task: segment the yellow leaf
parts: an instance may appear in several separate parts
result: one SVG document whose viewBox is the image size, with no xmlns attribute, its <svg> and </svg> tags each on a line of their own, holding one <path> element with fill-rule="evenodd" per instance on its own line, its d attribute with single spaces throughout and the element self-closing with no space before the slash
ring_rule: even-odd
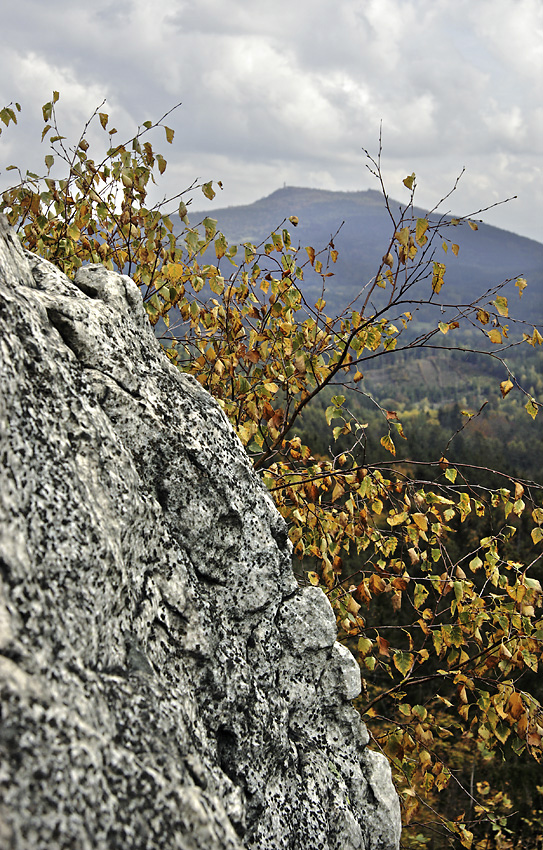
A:
<svg viewBox="0 0 543 850">
<path fill-rule="evenodd" d="M 410 190 L 414 187 L 413 186 L 415 179 L 415 173 L 413 173 L 402 180 L 403 184 Z"/>
<path fill-rule="evenodd" d="M 214 293 L 218 295 L 222 295 L 224 288 L 224 277 L 219 276 L 209 278 L 209 284 L 210 288 Z"/>
<path fill-rule="evenodd" d="M 523 290 L 525 289 L 527 285 L 527 281 L 526 280 L 522 278 L 518 278 L 515 284 L 515 285 L 519 290 L 519 298 L 522 297 Z"/>
<path fill-rule="evenodd" d="M 71 224 L 67 229 L 67 236 L 75 242 L 77 242 L 80 236 L 80 230 L 75 224 Z"/>
<path fill-rule="evenodd" d="M 394 456 L 396 455 L 396 450 L 393 442 L 390 436 L 390 434 L 386 434 L 381 438 L 380 442 L 382 446 Z"/>
<path fill-rule="evenodd" d="M 475 223 L 471 221 L 468 222 L 470 228 L 474 231 L 477 231 L 478 229 L 478 225 Z"/>
<path fill-rule="evenodd" d="M 369 638 L 365 637 L 361 637 L 358 642 L 358 650 L 363 657 L 369 654 L 373 647 L 373 642 Z"/>
<path fill-rule="evenodd" d="M 404 227 L 399 231 L 395 233 L 395 237 L 398 242 L 403 246 L 407 248 L 409 241 L 410 232 L 409 227 Z"/>
<path fill-rule="evenodd" d="M 390 515 L 387 519 L 388 525 L 395 526 L 401 524 L 406 520 L 408 515 L 407 511 L 404 511 L 397 514 Z"/>
<path fill-rule="evenodd" d="M 426 231 L 429 227 L 429 223 L 427 219 L 423 218 L 418 218 L 416 225 L 416 240 L 418 244 L 422 246 L 427 242 Z"/>
<path fill-rule="evenodd" d="M 507 298 L 503 296 L 499 296 L 495 299 L 494 303 L 499 314 L 504 317 L 508 317 L 508 305 Z"/>
<path fill-rule="evenodd" d="M 311 265 L 314 265 L 315 261 L 315 251 L 313 247 L 307 245 L 306 249 L 305 249 L 308 255 Z"/>
<path fill-rule="evenodd" d="M 434 292 L 439 293 L 442 287 L 444 282 L 443 278 L 446 270 L 446 266 L 442 263 L 434 262 L 433 265 L 432 288 Z"/>
<path fill-rule="evenodd" d="M 170 282 L 176 282 L 183 276 L 184 272 L 184 268 L 181 264 L 175 263 L 167 263 L 162 268 L 162 273 L 165 278 Z"/>
<path fill-rule="evenodd" d="M 426 599 L 430 592 L 421 584 L 415 584 L 414 601 L 415 609 L 419 609 Z"/>
<path fill-rule="evenodd" d="M 332 502 L 336 501 L 339 498 L 345 493 L 345 489 L 341 482 L 337 481 L 335 485 L 334 489 L 332 493 Z"/>
<path fill-rule="evenodd" d="M 228 246 L 225 238 L 222 232 L 216 239 L 214 244 L 215 248 L 216 258 L 221 259 L 225 254 Z"/>
<path fill-rule="evenodd" d="M 469 496 L 465 493 L 461 493 L 458 504 L 458 509 L 460 513 L 461 517 L 461 521 L 464 522 L 466 518 L 471 511 L 471 505 Z"/>
<path fill-rule="evenodd" d="M 535 545 L 540 542 L 543 538 L 543 530 L 541 527 L 537 527 L 532 530 L 531 535 L 534 545 Z"/>
<path fill-rule="evenodd" d="M 237 434 L 243 445 L 247 445 L 252 435 L 246 425 L 239 425 L 236 430 L 237 430 Z"/>
<path fill-rule="evenodd" d="M 538 412 L 539 407 L 533 398 L 530 398 L 528 402 L 526 403 L 525 408 L 529 414 L 534 420 Z"/>
<path fill-rule="evenodd" d="M 208 181 L 208 182 L 203 184 L 201 188 L 204 195 L 208 200 L 213 200 L 216 194 L 214 190 L 212 185 L 212 181 Z"/>
<path fill-rule="evenodd" d="M 488 330 L 487 334 L 489 338 L 492 342 L 497 344 L 502 342 L 502 337 L 501 332 L 497 329 L 493 329 L 489 331 Z"/>
<path fill-rule="evenodd" d="M 467 848 L 467 850 L 471 850 L 473 843 L 473 833 L 464 826 L 461 823 L 458 827 L 460 840 L 463 847 Z"/>
<path fill-rule="evenodd" d="M 490 320 L 490 316 L 488 312 L 482 309 L 479 309 L 477 313 L 477 319 L 483 324 L 488 324 L 489 320 Z"/>
<path fill-rule="evenodd" d="M 505 398 L 508 393 L 513 389 L 514 384 L 509 380 L 505 380 L 500 383 L 500 387 L 501 393 L 503 398 Z"/>
<path fill-rule="evenodd" d="M 455 256 L 458 256 L 459 250 L 459 245 L 454 243 L 451 245 L 453 253 Z"/>
<path fill-rule="evenodd" d="M 415 523 L 420 530 L 424 532 L 428 531 L 428 522 L 427 518 L 424 514 L 420 513 L 413 513 L 412 518 Z"/>
<path fill-rule="evenodd" d="M 166 126 L 164 128 L 165 130 L 167 142 L 171 144 L 173 142 L 174 134 L 174 130 Z"/>
</svg>

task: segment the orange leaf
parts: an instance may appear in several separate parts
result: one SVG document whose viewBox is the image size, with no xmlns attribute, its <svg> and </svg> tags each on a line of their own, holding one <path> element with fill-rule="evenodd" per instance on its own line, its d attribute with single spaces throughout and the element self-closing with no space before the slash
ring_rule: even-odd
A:
<svg viewBox="0 0 543 850">
<path fill-rule="evenodd" d="M 390 650 L 389 652 L 390 643 L 385 639 L 380 636 L 377 636 L 376 641 L 378 648 L 378 653 L 387 657 L 390 657 Z"/>
<path fill-rule="evenodd" d="M 513 692 L 510 697 L 507 704 L 506 709 L 511 716 L 517 721 L 525 712 L 525 711 L 521 696 L 517 692 Z"/>
</svg>

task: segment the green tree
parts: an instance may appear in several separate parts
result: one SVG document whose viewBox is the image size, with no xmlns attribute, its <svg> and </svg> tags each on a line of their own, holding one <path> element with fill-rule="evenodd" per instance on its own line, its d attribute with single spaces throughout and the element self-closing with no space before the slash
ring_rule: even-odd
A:
<svg viewBox="0 0 543 850">
<path fill-rule="evenodd" d="M 453 463 L 444 455 L 426 457 L 426 475 L 421 477 L 422 464 L 397 458 L 397 444 L 406 437 L 399 416 L 365 391 L 365 375 L 375 361 L 434 346 L 441 348 L 464 326 L 476 328 L 504 372 L 498 388 L 504 398 L 515 388 L 523 393 L 527 412 L 534 419 L 541 403 L 521 385 L 503 358 L 515 326 L 499 284 L 491 296 L 486 292 L 466 306 L 446 303 L 446 254 L 456 257 L 455 226 L 478 227 L 473 217 L 449 221 L 435 210 L 424 219 L 414 216 L 415 174 L 402 181 L 410 197 L 399 213 L 393 213 L 383 181 L 380 158 L 367 157 L 370 169 L 380 183 L 391 221 L 391 235 L 378 268 L 357 299 L 339 317 L 326 314 L 326 286 L 338 257 L 333 238 L 321 249 L 296 246 L 290 231 L 299 223 L 294 214 L 260 244 L 230 245 L 210 216 L 196 225 L 190 223 L 188 194 L 199 188 L 210 199 L 215 193 L 211 180 L 152 205 L 149 190 L 166 170 L 167 160 L 152 147 L 149 134 L 161 126 L 170 145 L 175 134 L 163 121 L 145 122 L 128 142 L 116 144 L 108 116 L 99 107 L 71 147 L 57 125 L 58 92 L 43 108 L 46 174 L 19 173 L 19 183 L 3 193 L 0 208 L 17 229 L 24 245 L 71 275 L 84 262 L 97 262 L 131 275 L 141 288 L 149 317 L 172 362 L 207 387 L 225 411 L 289 525 L 301 579 L 324 588 L 336 613 L 340 639 L 353 651 L 361 666 L 365 689 L 356 703 L 378 746 L 389 756 L 404 803 L 405 847 L 427 845 L 431 833 L 424 831 L 441 805 L 439 792 L 460 782 L 457 761 L 467 752 L 487 760 L 497 751 L 543 757 L 543 722 L 536 690 L 525 683 L 540 664 L 543 629 L 539 567 L 543 522 L 539 484 L 501 477 L 494 488 L 476 481 L 466 465 Z M 482 847 L 490 834 L 506 839 L 497 791 L 485 788 L 456 815 L 442 814 L 438 827 L 466 847 Z M 316 400 L 325 398 L 329 451 L 319 453 L 295 431 Z M 440 320 L 430 332 L 409 334 L 414 305 L 435 305 Z M 510 557 L 511 540 L 527 517 L 533 546 L 526 562 Z M 92 120 L 100 122 L 108 140 L 104 156 L 92 159 L 87 134 Z M 357 415 L 350 400 L 368 396 L 380 417 L 366 422 Z M 322 296 L 313 304 L 304 297 L 304 285 L 312 278 L 320 281 Z M 536 348 L 543 340 L 537 328 L 523 329 L 522 342 Z M 386 461 L 367 452 L 376 429 Z M 491 532 L 479 537 L 474 519 L 491 517 Z M 17 123 L 12 106 L 0 111 L 3 124 Z M 470 526 L 469 547 L 455 547 L 454 542 Z M 460 428 L 477 413 L 461 412 Z M 520 297 L 527 281 L 516 280 Z"/>
</svg>

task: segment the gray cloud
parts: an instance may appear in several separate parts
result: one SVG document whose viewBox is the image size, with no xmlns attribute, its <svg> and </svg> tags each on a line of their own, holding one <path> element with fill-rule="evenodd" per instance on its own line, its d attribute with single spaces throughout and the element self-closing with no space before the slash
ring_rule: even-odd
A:
<svg viewBox="0 0 543 850">
<path fill-rule="evenodd" d="M 54 88 L 61 92 L 59 114 L 67 135 L 75 135 L 104 96 L 114 124 L 127 138 L 146 118 L 157 118 L 179 100 L 184 104 L 169 122 L 177 132 L 173 148 L 157 143 L 167 158 L 169 188 L 177 190 L 191 184 L 194 178 L 223 180 L 221 205 L 251 202 L 286 183 L 333 189 L 373 188 L 361 148 L 377 149 L 380 121 L 383 127 L 383 161 L 390 195 L 403 198 L 402 178 L 413 170 L 417 173 L 420 205 L 431 205 L 448 191 L 464 164 L 468 170 L 449 206 L 462 215 L 516 193 L 518 200 L 485 214 L 486 221 L 543 240 L 543 193 L 540 164 L 543 144 L 543 106 L 540 81 L 543 77 L 543 8 L 539 0 L 333 0 L 252 0 L 170 0 L 163 12 L 146 0 L 65 4 L 64 0 L 21 0 L 4 12 L 5 48 L 0 56 L 1 104 L 17 99 L 24 107 L 21 126 L 1 134 L 2 166 L 12 161 L 36 170 L 46 151 L 36 143 L 41 131 L 40 108 Z M 193 204 L 205 208 L 204 198 L 197 197 Z M 10 174 L 0 176 L 5 186 Z"/>
</svg>

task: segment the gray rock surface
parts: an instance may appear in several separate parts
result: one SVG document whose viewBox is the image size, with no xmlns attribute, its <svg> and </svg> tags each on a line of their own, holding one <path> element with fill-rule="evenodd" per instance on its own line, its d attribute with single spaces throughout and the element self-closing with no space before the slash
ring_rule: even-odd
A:
<svg viewBox="0 0 543 850">
<path fill-rule="evenodd" d="M 287 529 L 220 408 L 198 384 L 172 367 L 153 336 L 136 285 L 129 279 L 93 265 L 80 270 L 73 283 L 52 265 L 25 251 L 2 217 L 0 234 L 0 847 L 16 850 L 179 848 L 183 850 L 355 850 L 393 850 L 399 843 L 399 806 L 385 758 L 367 749 L 368 734 L 349 702 L 360 690 L 360 675 L 353 657 L 337 643 L 334 615 L 324 594 L 314 587 L 299 589 L 293 576 Z"/>
</svg>

